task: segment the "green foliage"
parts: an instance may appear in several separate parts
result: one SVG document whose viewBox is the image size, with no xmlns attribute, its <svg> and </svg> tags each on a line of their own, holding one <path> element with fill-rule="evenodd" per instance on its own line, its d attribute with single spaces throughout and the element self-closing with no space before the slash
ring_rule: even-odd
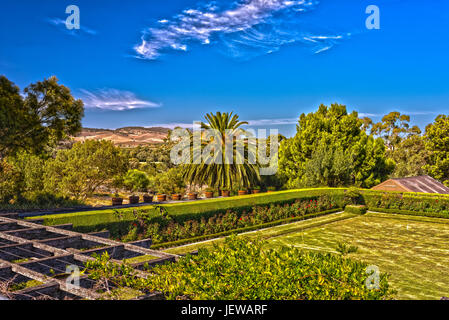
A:
<svg viewBox="0 0 449 320">
<path fill-rule="evenodd" d="M 358 118 L 356 111 L 348 114 L 345 105 L 332 104 L 330 108 L 322 104 L 315 113 L 303 114 L 300 117 L 295 137 L 282 141 L 279 153 L 279 172 L 287 180 L 286 187 L 293 188 L 304 186 L 334 186 L 357 185 L 363 187 L 372 187 L 385 179 L 394 168 L 393 163 L 388 161 L 385 156 L 385 147 L 382 139 L 376 139 L 362 130 L 364 121 Z"/>
<path fill-rule="evenodd" d="M 426 127 L 425 142 L 426 149 L 431 152 L 429 159 L 429 164 L 424 167 L 431 176 L 449 186 L 449 134 L 448 136 L 449 128 L 449 116 L 443 115 L 439 115 L 434 122 Z"/>
<path fill-rule="evenodd" d="M 399 144 L 407 137 L 421 134 L 421 130 L 416 125 L 410 128 L 409 124 L 410 120 L 410 116 L 396 112 L 391 112 L 383 117 L 381 122 L 377 123 L 372 126 L 371 132 L 378 136 L 383 138 L 387 147 L 388 157 L 390 157 L 391 153 L 395 151 Z"/>
<path fill-rule="evenodd" d="M 303 218 L 310 215 L 335 209 L 344 205 L 342 201 L 337 199 L 332 199 L 326 195 L 313 199 L 306 199 L 298 200 L 291 204 L 280 205 L 260 206 L 253 207 L 250 211 L 245 211 L 241 212 L 230 210 L 224 213 L 220 213 L 213 215 L 208 218 L 200 215 L 193 219 L 178 222 L 170 217 L 166 219 L 160 219 L 156 222 L 148 216 L 135 214 L 136 218 L 133 223 L 130 231 L 124 240 L 129 241 L 151 238 L 154 244 L 165 242 L 171 242 L 189 238 L 221 233 L 225 232 L 264 224 L 275 221 L 281 221 L 287 219 L 291 221 L 297 218 Z"/>
<path fill-rule="evenodd" d="M 83 101 L 75 100 L 68 88 L 58 83 L 58 79 L 54 77 L 37 82 L 24 89 L 24 99 L 20 94 L 20 90 L 4 76 L 0 76 L 0 157 L 12 155 L 21 150 L 29 151 L 36 154 L 44 153 L 48 147 L 54 147 L 56 143 L 81 130 L 81 120 L 84 114 Z"/>
<path fill-rule="evenodd" d="M 362 198 L 361 197 L 361 190 L 355 187 L 351 187 L 347 189 L 345 193 L 345 197 L 349 200 L 350 203 L 355 204 L 359 202 Z"/>
<path fill-rule="evenodd" d="M 414 176 L 419 176 L 427 174 L 426 167 L 428 163 L 428 159 L 431 153 L 426 149 L 424 140 L 422 136 L 415 134 L 403 139 L 395 148 L 391 153 L 391 157 L 396 164 L 394 172 L 392 173 L 392 177 L 399 178 Z"/>
<path fill-rule="evenodd" d="M 367 265 L 363 263 L 354 261 L 330 254 L 307 253 L 291 247 L 283 247 L 279 250 L 264 250 L 262 241 L 234 237 L 226 239 L 224 246 L 215 245 L 213 250 L 200 249 L 198 256 L 188 255 L 177 262 L 156 267 L 151 270 L 154 276 L 148 277 L 146 285 L 148 289 L 163 292 L 168 299 L 241 300 L 278 300 L 295 299 L 310 300 L 333 299 L 337 300 L 356 299 L 388 299 L 393 296 L 385 274 L 380 275 L 380 289 L 369 290 L 365 284 L 367 278 L 366 269 Z"/>
<path fill-rule="evenodd" d="M 370 211 L 377 212 L 395 214 L 414 216 L 427 217 L 432 218 L 436 218 L 449 219 L 449 212 L 421 212 L 408 210 L 394 209 L 377 208 L 373 207 L 374 208 L 370 208 Z"/>
<path fill-rule="evenodd" d="M 6 203 L 13 199 L 19 192 L 20 174 L 16 168 L 11 164 L 6 161 L 6 159 L 0 159 L 0 203 Z"/>
<path fill-rule="evenodd" d="M 154 177 L 154 181 L 153 186 L 156 191 L 161 194 L 175 194 L 173 193 L 183 194 L 185 193 L 186 185 L 184 181 L 182 169 L 178 167 L 169 169 L 168 171 L 159 174 Z"/>
<path fill-rule="evenodd" d="M 14 158 L 10 158 L 10 162 L 13 163 L 20 175 L 19 181 L 20 181 L 19 185 L 21 196 L 28 198 L 35 197 L 43 193 L 44 187 L 45 171 L 46 161 L 44 158 L 25 152 L 18 152 Z"/>
<path fill-rule="evenodd" d="M 201 146 L 188 146 L 192 159 L 195 159 L 192 163 L 183 165 L 184 171 L 184 179 L 191 185 L 205 185 L 218 188 L 248 187 L 260 184 L 261 179 L 258 165 L 252 163 L 248 160 L 252 157 L 257 160 L 257 157 L 251 152 L 247 141 L 244 142 L 237 139 L 232 139 L 232 150 L 239 150 L 240 147 L 244 149 L 246 156 L 237 152 L 233 152 L 232 160 L 226 152 L 226 137 L 239 136 L 246 132 L 240 127 L 248 122 L 240 122 L 238 116 L 231 113 L 225 113 L 217 112 L 215 115 L 211 113 L 205 116 L 208 123 L 201 122 L 201 130 L 214 129 L 218 136 L 210 137 L 211 141 L 205 142 L 203 137 Z M 211 142 L 215 143 L 219 152 L 209 152 L 206 159 L 202 158 L 200 163 L 196 165 L 195 160 L 201 155 Z"/>
<path fill-rule="evenodd" d="M 221 232 L 212 234 L 208 234 L 200 236 L 188 238 L 183 239 L 174 241 L 161 243 L 152 245 L 152 249 L 155 249 L 177 247 L 185 244 L 212 239 L 228 236 L 234 234 L 238 234 L 262 229 L 269 228 L 281 225 L 300 221 L 319 217 L 330 214 L 342 211 L 342 208 L 337 208 L 304 215 L 296 216 L 264 223 L 255 225 L 251 225 L 244 227 Z"/>
<path fill-rule="evenodd" d="M 367 207 L 363 205 L 347 205 L 344 211 L 348 213 L 359 214 L 365 214 L 367 211 Z"/>
<path fill-rule="evenodd" d="M 348 245 L 347 243 L 343 242 L 338 242 L 336 250 L 338 252 L 343 256 L 345 256 L 352 253 L 356 253 L 358 251 L 358 247 L 356 246 Z"/>
<path fill-rule="evenodd" d="M 166 209 L 168 214 L 177 222 L 181 222 L 200 217 L 207 218 L 220 213 L 225 213 L 230 209 L 237 212 L 249 211 L 255 206 L 261 206 L 283 204 L 290 204 L 299 199 L 310 199 L 325 194 L 336 199 L 342 199 L 344 195 L 344 189 L 317 188 L 319 189 L 310 189 L 292 190 L 269 193 L 264 193 L 249 195 L 241 197 L 220 198 L 204 200 L 195 202 L 190 202 L 167 204 L 160 206 Z M 108 229 L 113 236 L 120 236 L 127 233 L 130 225 L 134 220 L 133 209 L 117 209 L 122 218 L 121 218 L 111 210 L 103 210 L 52 215 L 47 215 L 35 217 L 33 219 L 43 219 L 45 225 L 54 225 L 72 223 L 76 231 L 85 232 L 93 232 Z M 155 206 L 144 206 L 139 208 L 142 212 L 153 217 L 154 222 L 158 222 L 161 217 L 160 213 L 155 211 Z"/>
<path fill-rule="evenodd" d="M 363 191 L 363 198 L 366 205 L 371 211 L 374 208 L 379 209 L 379 208 L 405 211 L 434 213 L 449 214 L 449 197 L 445 195 L 436 195 L 405 193 L 391 193 L 375 191 Z"/>
<path fill-rule="evenodd" d="M 150 180 L 145 172 L 140 171 L 136 169 L 130 169 L 126 174 L 123 181 L 124 185 L 127 189 L 131 191 L 135 191 L 146 192 L 149 186 L 150 182 Z"/>
<path fill-rule="evenodd" d="M 57 154 L 55 159 L 49 161 L 46 172 L 47 178 L 45 182 L 45 189 L 56 194 L 67 195 L 77 199 L 84 199 L 95 192 L 98 187 L 110 182 L 114 176 L 125 173 L 127 168 L 127 162 L 125 157 L 119 148 L 115 147 L 112 142 L 104 140 L 99 141 L 91 140 L 87 140 L 84 142 L 75 143 L 71 149 L 67 150 L 60 150 Z"/>
<path fill-rule="evenodd" d="M 344 186 L 349 184 L 351 180 L 351 176 L 353 169 L 352 159 L 345 153 L 341 147 L 328 146 L 322 142 L 315 151 L 313 151 L 311 159 L 306 163 L 304 177 L 304 185 L 309 187 L 318 186 L 327 186 L 331 187 Z"/>
</svg>

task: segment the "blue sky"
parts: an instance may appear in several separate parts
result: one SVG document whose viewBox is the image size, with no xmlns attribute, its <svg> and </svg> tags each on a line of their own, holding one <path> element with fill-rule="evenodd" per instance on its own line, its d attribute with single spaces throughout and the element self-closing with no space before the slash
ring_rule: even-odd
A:
<svg viewBox="0 0 449 320">
<path fill-rule="evenodd" d="M 205 112 L 234 111 L 256 128 L 279 128 L 286 136 L 294 133 L 296 120 L 301 113 L 314 111 L 322 103 L 338 102 L 377 120 L 389 111 L 399 111 L 411 114 L 413 122 L 423 127 L 441 113 L 449 113 L 449 1 L 335 0 L 247 0 L 239 1 L 149 0 L 118 1 L 112 0 L 76 1 L 49 0 L 33 1 L 2 1 L 0 15 L 0 72 L 22 88 L 33 82 L 54 75 L 87 105 L 83 125 L 87 127 L 116 128 L 124 126 L 187 125 L 202 119 Z M 365 25 L 367 5 L 377 5 L 380 10 L 380 30 L 368 30 Z M 65 8 L 76 4 L 80 10 L 80 30 L 67 30 Z"/>
</svg>

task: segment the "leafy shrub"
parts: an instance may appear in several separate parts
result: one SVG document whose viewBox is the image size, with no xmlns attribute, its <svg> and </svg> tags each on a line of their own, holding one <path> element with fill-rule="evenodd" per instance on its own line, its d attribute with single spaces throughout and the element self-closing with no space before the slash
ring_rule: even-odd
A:
<svg viewBox="0 0 449 320">
<path fill-rule="evenodd" d="M 449 197 L 445 195 L 441 195 L 437 194 L 433 195 L 429 194 L 402 193 L 392 192 L 367 191 L 362 191 L 363 202 L 370 208 L 380 208 L 394 210 L 400 210 L 422 212 L 436 212 L 449 214 Z"/>
<path fill-rule="evenodd" d="M 345 193 L 345 196 L 348 201 L 353 204 L 357 204 L 362 199 L 360 190 L 358 188 L 354 187 L 350 187 Z"/>
<path fill-rule="evenodd" d="M 0 203 L 7 203 L 13 199 L 18 194 L 19 190 L 19 182 L 20 174 L 13 165 L 9 163 L 4 159 L 0 160 Z"/>
<path fill-rule="evenodd" d="M 131 191 L 135 191 L 146 192 L 150 183 L 150 181 L 146 173 L 138 170 L 136 169 L 132 169 L 127 172 L 125 176 L 124 175 L 123 183 L 126 188 Z"/>
<path fill-rule="evenodd" d="M 367 211 L 367 207 L 363 205 L 347 205 L 345 208 L 345 212 L 349 213 L 358 214 L 365 214 Z"/>
<path fill-rule="evenodd" d="M 305 252 L 293 247 L 283 247 L 278 250 L 264 250 L 262 241 L 233 237 L 226 238 L 224 245 L 214 245 L 213 249 L 200 249 L 197 256 L 187 255 L 176 262 L 157 266 L 148 270 L 152 275 L 142 279 L 126 262 L 121 265 L 113 263 L 106 254 L 86 263 L 86 271 L 90 278 L 96 280 L 102 288 L 108 290 L 110 282 L 119 289 L 130 288 L 137 293 L 162 292 L 167 299 L 236 300 L 346 300 L 354 299 L 375 300 L 384 300 L 393 298 L 395 291 L 390 288 L 386 274 L 379 274 L 379 287 L 371 290 L 366 284 L 368 276 L 367 271 L 367 264 L 331 254 L 313 253 Z"/>
<path fill-rule="evenodd" d="M 386 274 L 380 274 L 379 289 L 368 289 L 365 282 L 368 276 L 366 272 L 367 265 L 361 262 L 355 261 L 336 255 L 304 252 L 292 247 L 283 247 L 278 250 L 264 250 L 262 241 L 233 237 L 226 239 L 224 246 L 215 245 L 213 250 L 200 249 L 197 257 L 188 255 L 177 262 L 155 267 L 151 271 L 154 275 L 148 278 L 145 287 L 150 290 L 163 292 L 168 299 L 241 300 L 247 299 L 254 300 L 280 300 L 293 299 L 308 300 L 333 299 L 337 300 L 356 299 L 363 299 L 372 300 L 392 298 L 393 292 L 390 288 Z"/>
</svg>

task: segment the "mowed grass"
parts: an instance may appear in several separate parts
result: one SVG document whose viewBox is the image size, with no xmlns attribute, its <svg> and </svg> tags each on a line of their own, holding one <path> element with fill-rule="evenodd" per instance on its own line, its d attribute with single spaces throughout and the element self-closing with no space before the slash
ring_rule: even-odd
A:
<svg viewBox="0 0 449 320">
<path fill-rule="evenodd" d="M 265 238 L 267 248 L 278 248 L 282 246 L 293 246 L 313 251 L 338 253 L 335 250 L 339 242 L 344 242 L 358 247 L 358 252 L 349 255 L 352 259 L 357 259 L 379 267 L 380 271 L 390 274 L 390 283 L 397 292 L 396 299 L 439 299 L 443 296 L 449 296 L 449 220 L 443 219 L 371 213 L 361 216 L 341 213 L 272 228 L 251 233 L 246 236 Z M 165 250 L 174 253 L 186 253 L 201 247 L 210 247 L 214 242 L 220 244 L 221 240 L 196 244 Z"/>
</svg>

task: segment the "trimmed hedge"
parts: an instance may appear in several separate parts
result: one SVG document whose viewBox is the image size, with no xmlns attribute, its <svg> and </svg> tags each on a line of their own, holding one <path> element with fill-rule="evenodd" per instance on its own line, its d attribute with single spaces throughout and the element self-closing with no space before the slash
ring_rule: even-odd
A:
<svg viewBox="0 0 449 320">
<path fill-rule="evenodd" d="M 226 198 L 221 198 L 182 203 L 166 204 L 161 205 L 175 221 L 181 223 L 188 220 L 202 218 L 207 218 L 220 213 L 224 213 L 229 209 L 239 213 L 250 210 L 255 206 L 292 204 L 297 200 L 304 200 L 315 199 L 322 195 L 329 195 L 343 200 L 344 196 L 345 188 L 316 188 L 314 189 L 305 189 L 291 190 L 268 193 L 264 193 L 241 196 Z M 130 223 L 134 220 L 133 210 L 138 210 L 152 217 L 155 222 L 159 222 L 162 218 L 159 212 L 156 212 L 154 205 L 134 208 L 129 208 L 113 210 L 114 209 L 107 210 L 38 216 L 26 219 L 43 219 L 45 225 L 55 225 L 72 223 L 75 231 L 84 232 L 94 232 L 106 229 L 113 234 L 122 234 L 127 232 Z M 121 220 L 114 212 L 118 213 L 122 216 Z"/>
<path fill-rule="evenodd" d="M 358 214 L 362 215 L 366 213 L 367 211 L 367 207 L 363 205 L 347 205 L 345 208 L 344 212 L 349 213 Z"/>
<path fill-rule="evenodd" d="M 388 192 L 366 190 L 361 192 L 363 204 L 364 204 L 369 208 L 379 208 L 393 210 L 396 212 L 404 211 L 409 212 L 425 212 L 429 213 L 433 212 L 439 214 L 443 213 L 449 215 L 449 197 L 448 195 L 408 193 Z"/>
<path fill-rule="evenodd" d="M 406 215 L 417 216 L 427 217 L 434 218 L 438 218 L 449 219 L 449 215 L 448 213 L 428 212 L 421 212 L 406 210 L 391 209 L 379 208 L 370 208 L 370 211 L 375 212 Z"/>
<path fill-rule="evenodd" d="M 335 209 L 323 211 L 318 213 L 311 214 L 298 217 L 284 219 L 256 225 L 240 228 L 218 233 L 195 237 L 169 242 L 162 243 L 154 245 L 150 248 L 157 250 L 156 249 L 173 247 L 180 246 L 185 244 L 208 240 L 211 239 L 223 237 L 233 234 L 236 234 L 253 231 L 261 229 L 268 228 L 284 224 L 305 220 L 322 216 L 342 211 L 342 208 L 335 208 Z"/>
</svg>

